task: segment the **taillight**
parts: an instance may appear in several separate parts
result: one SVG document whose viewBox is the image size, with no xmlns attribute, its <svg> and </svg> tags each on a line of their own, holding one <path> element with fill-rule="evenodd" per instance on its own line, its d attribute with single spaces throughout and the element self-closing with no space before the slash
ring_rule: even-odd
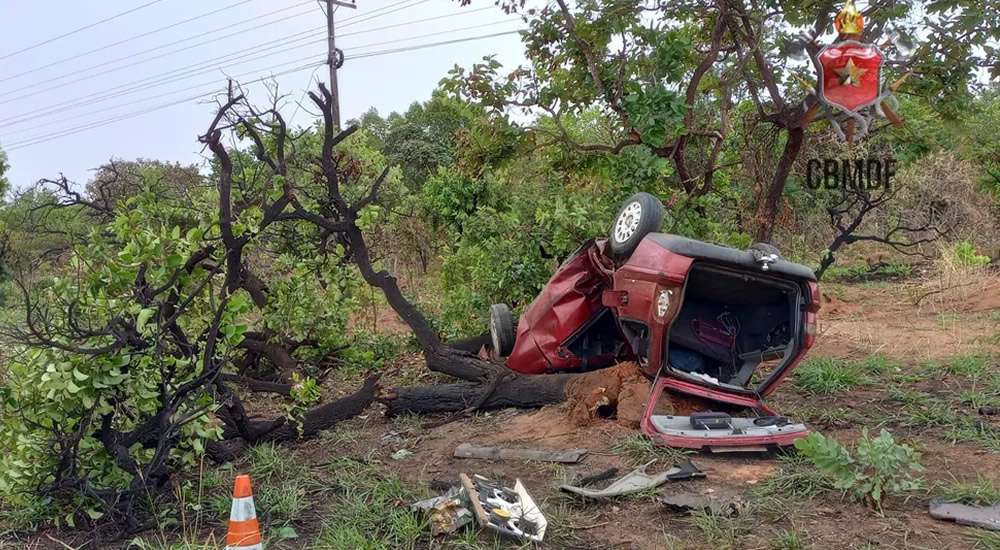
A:
<svg viewBox="0 0 1000 550">
<path fill-rule="evenodd" d="M 811 348 L 814 342 L 817 331 L 817 315 L 812 312 L 805 312 L 805 329 L 804 348 Z"/>
<path fill-rule="evenodd" d="M 808 281 L 809 294 L 810 301 L 806 309 L 805 316 L 805 331 L 804 346 L 806 349 L 811 348 L 815 340 L 817 329 L 817 314 L 820 308 L 820 295 L 817 282 L 812 281 Z"/>
</svg>

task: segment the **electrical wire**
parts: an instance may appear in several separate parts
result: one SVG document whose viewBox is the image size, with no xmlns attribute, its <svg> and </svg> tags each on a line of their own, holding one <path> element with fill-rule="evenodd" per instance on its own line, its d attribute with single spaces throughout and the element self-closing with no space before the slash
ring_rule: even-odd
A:
<svg viewBox="0 0 1000 550">
<path fill-rule="evenodd" d="M 45 108 L 0 120 L 0 128 L 7 128 L 30 122 L 32 123 L 32 129 L 56 124 L 89 115 L 170 95 L 175 93 L 190 90 L 190 86 L 182 90 L 175 90 L 136 100 L 117 104 L 111 107 L 89 111 L 54 121 L 38 123 L 39 119 L 57 113 L 62 114 L 80 107 L 89 106 L 135 92 L 158 87 L 213 72 L 222 67 L 212 66 L 196 71 L 191 71 L 177 75 L 162 82 L 156 82 L 136 87 L 95 99 L 87 99 L 54 108 Z M 465 31 L 502 24 L 508 24 L 518 22 L 517 20 L 505 20 L 460 28 L 368 44 L 351 49 L 358 49 L 452 33 Z M 316 40 L 259 56 L 242 55 L 250 58 L 235 64 L 240 65 L 292 51 L 318 43 L 325 42 L 325 37 Z M 16 130 L 5 135 L 16 135 L 22 131 Z M 211 85 L 215 81 L 195 86 Z M 352 34 L 364 34 L 359 32 Z"/>
<path fill-rule="evenodd" d="M 253 0 L 242 0 L 233 4 L 169 25 L 87 51 L 16 74 L 6 76 L 0 80 L 0 84 L 23 76 L 95 53 L 151 35 L 161 31 L 176 27 L 245 4 Z M 87 70 L 153 51 L 161 47 L 167 47 L 171 45 L 196 38 L 235 26 L 279 12 L 284 10 L 279 10 L 263 16 L 256 17 L 191 37 L 137 53 L 71 73 L 60 75 L 57 79 L 72 75 Z"/>
<path fill-rule="evenodd" d="M 0 120 L 0 128 L 34 120 L 58 112 L 63 112 L 136 92 L 161 86 L 213 71 L 222 63 L 228 63 L 249 57 L 253 60 L 271 56 L 280 51 L 256 57 L 251 57 L 259 53 L 311 38 L 325 35 L 325 29 L 316 29 L 267 42 L 253 48 L 249 51 L 239 51 L 192 65 L 183 67 L 75 98 L 62 103 L 25 112 Z M 319 40 L 302 44 L 296 48 L 325 41 L 325 37 Z M 8 103 L 12 100 L 0 101 L 0 104 Z"/>
<path fill-rule="evenodd" d="M 217 88 L 210 92 L 187 97 L 179 100 L 173 101 L 134 112 L 125 114 L 109 119 L 97 121 L 84 125 L 40 136 L 33 137 L 10 143 L 9 146 L 4 146 L 5 151 L 13 151 L 59 138 L 146 114 L 181 104 L 215 95 L 224 91 Z M 242 83 L 244 85 L 260 82 L 320 66 L 326 61 L 320 61 L 307 64 L 285 71 L 269 75 L 255 80 Z"/>
<path fill-rule="evenodd" d="M 105 108 L 88 111 L 53 121 L 37 123 L 38 116 L 28 119 L 35 123 L 27 130 L 54 125 L 71 120 L 127 106 L 184 92 L 188 92 L 192 89 L 216 84 L 218 79 L 211 80 L 213 81 L 193 86 L 188 86 L 182 89 L 177 89 L 151 96 L 113 105 Z M 236 66 L 296 50 L 314 44 L 312 43 L 303 44 L 237 63 Z M 178 80 L 184 80 L 191 77 L 213 72 L 223 67 L 211 67 L 199 73 Z M 229 78 L 236 78 L 259 72 L 251 71 L 247 73 L 243 73 Z M 315 57 L 314 54 L 304 58 L 286 63 L 294 63 Z M 4 135 L 16 135 L 26 130 L 18 130 Z M 18 122 L 4 125 L 0 127 L 8 127 L 24 121 L 24 120 Z M 66 112 L 65 108 L 58 112 Z M 326 39 L 321 39 L 317 42 L 322 42 Z"/>
<path fill-rule="evenodd" d="M 159 50 L 161 47 L 153 48 L 110 61 L 101 63 L 82 69 L 67 73 L 53 79 L 44 80 L 16 89 L 0 93 L 0 98 L 16 93 L 43 86 L 48 87 L 42 92 L 46 92 L 91 79 L 165 57 L 207 45 L 212 45 L 222 40 L 308 14 L 308 12 L 301 12 L 222 36 L 210 39 L 164 53 L 88 75 L 53 86 L 51 82 L 59 80 L 141 55 Z M 34 96 L 39 92 L 31 92 L 0 102 L 2 104 L 21 99 Z M 181 40 L 170 44 L 174 44 L 205 36 L 202 34 L 197 36 Z"/>
<path fill-rule="evenodd" d="M 372 52 L 366 52 L 361 54 L 350 56 L 345 56 L 345 60 L 356 59 L 399 53 L 459 43 L 484 39 L 519 33 L 522 30 L 514 30 L 479 36 L 432 43 L 399 48 Z"/>
<path fill-rule="evenodd" d="M 28 138 L 5 145 L 4 149 L 8 152 L 43 143 L 69 135 L 115 123 L 120 121 L 139 116 L 212 95 L 220 92 L 216 91 L 205 94 L 201 94 L 108 119 L 96 121 L 88 124 L 48 134 Z M 451 44 L 467 42 L 514 34 L 522 31 L 516 30 L 458 39 L 365 53 L 354 56 L 347 57 L 347 59 L 365 58 L 417 50 Z M 316 67 L 317 63 L 311 63 L 294 69 L 245 83 L 249 84 L 266 80 L 305 69 Z M 317 65 L 321 65 L 325 62 L 321 62 Z"/>
<path fill-rule="evenodd" d="M 343 28 L 367 21 L 406 9 L 408 9 L 430 1 L 431 0 L 415 0 L 404 0 L 401 4 L 409 4 L 398 7 L 394 10 L 386 11 L 382 13 L 373 13 L 371 12 L 345 19 L 337 28 Z"/>
<path fill-rule="evenodd" d="M 197 76 L 212 71 L 216 67 L 211 67 L 207 71 L 202 68 L 207 65 L 235 61 L 266 50 L 265 46 L 278 43 L 274 48 L 314 36 L 325 36 L 325 26 L 313 29 L 264 43 L 247 50 L 242 50 L 195 64 L 182 67 L 82 96 L 53 105 L 25 112 L 0 120 L 0 128 L 7 127 L 34 120 L 59 112 L 59 113 L 148 89 L 185 79 L 185 75 Z M 390 25 L 344 33 L 340 37 L 344 38 L 392 28 L 404 26 L 466 14 L 493 8 L 486 7 L 477 9 L 437 16 Z M 445 33 L 482 27 L 488 24 L 445 31 Z M 0 101 L 0 105 L 9 103 L 21 98 L 12 98 Z M 362 47 L 368 47 L 378 44 L 371 44 Z"/>
<path fill-rule="evenodd" d="M 10 53 L 0 56 L 0 61 L 37 48 L 97 26 L 140 10 L 160 2 L 161 0 L 152 0 L 152 1 L 128 10 L 76 29 Z"/>
</svg>

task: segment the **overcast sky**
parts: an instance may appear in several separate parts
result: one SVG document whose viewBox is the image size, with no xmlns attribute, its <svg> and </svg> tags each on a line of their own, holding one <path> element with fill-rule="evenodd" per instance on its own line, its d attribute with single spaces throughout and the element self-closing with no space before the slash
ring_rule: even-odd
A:
<svg viewBox="0 0 1000 550">
<path fill-rule="evenodd" d="M 325 60 L 325 16 L 316 0 L 50 0 L 0 3 L 4 31 L 0 36 L 0 149 L 7 151 L 11 167 L 8 176 L 16 188 L 62 173 L 81 184 L 87 180 L 92 169 L 113 157 L 131 159 L 139 157 L 188 163 L 202 162 L 197 136 L 210 122 L 214 107 L 204 101 L 232 75 L 245 82 L 295 69 L 302 70 L 274 77 L 289 96 L 289 117 L 311 77 L 328 81 L 328 68 L 300 68 Z M 350 60 L 350 56 L 517 30 L 524 26 L 516 16 L 507 16 L 489 0 L 460 8 L 458 0 L 357 0 L 358 9 L 337 9 L 338 45 L 349 59 L 338 73 L 343 121 L 376 107 L 382 115 L 406 109 L 411 102 L 427 100 L 439 81 L 455 63 L 466 67 L 492 53 L 508 67 L 524 62 L 519 36 L 514 34 Z M 71 32 L 130 10 L 135 11 L 77 32 Z M 294 122 L 305 124 L 309 115 L 299 109 Z M 250 92 L 263 96 L 259 83 Z M 66 33 L 70 35 L 39 45 Z M 202 101 L 192 98 L 209 93 Z"/>
</svg>

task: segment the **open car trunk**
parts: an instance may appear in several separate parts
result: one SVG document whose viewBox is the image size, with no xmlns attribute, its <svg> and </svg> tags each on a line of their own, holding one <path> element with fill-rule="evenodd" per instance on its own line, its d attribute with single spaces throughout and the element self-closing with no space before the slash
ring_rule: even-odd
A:
<svg viewBox="0 0 1000 550">
<path fill-rule="evenodd" d="M 674 447 L 716 450 L 763 450 L 769 446 L 784 446 L 807 433 L 805 426 L 781 416 L 760 402 L 761 395 L 766 394 L 802 356 L 804 339 L 801 330 L 808 292 L 800 283 L 762 272 L 695 262 L 688 273 L 682 294 L 682 303 L 669 328 L 667 350 L 643 418 L 643 430 L 655 439 Z M 673 391 L 705 397 L 718 404 L 707 416 L 715 416 L 707 421 L 703 413 L 681 416 L 657 413 L 657 402 Z"/>
<path fill-rule="evenodd" d="M 662 367 L 681 378 L 740 392 L 753 392 L 752 386 L 764 382 L 797 352 L 802 299 L 802 290 L 797 284 L 775 277 L 696 263 L 691 268 L 682 296 L 682 305 L 670 326 L 668 352 Z"/>
</svg>

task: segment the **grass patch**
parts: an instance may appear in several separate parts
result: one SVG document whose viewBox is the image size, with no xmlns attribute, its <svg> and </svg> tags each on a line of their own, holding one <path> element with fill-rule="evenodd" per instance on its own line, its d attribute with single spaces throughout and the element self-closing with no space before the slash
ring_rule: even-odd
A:
<svg viewBox="0 0 1000 550">
<path fill-rule="evenodd" d="M 972 480 L 967 478 L 959 479 L 954 479 L 953 483 L 949 485 L 936 487 L 933 493 L 935 497 L 977 506 L 991 506 L 995 503 L 1000 502 L 1000 488 L 991 480 L 978 473 L 976 479 Z"/>
<path fill-rule="evenodd" d="M 856 364 L 842 362 L 830 357 L 817 357 L 805 360 L 802 365 L 794 371 L 795 377 L 795 385 L 808 394 L 830 394 L 849 390 L 866 382 Z"/>
<path fill-rule="evenodd" d="M 741 546 L 741 541 L 756 531 L 758 523 L 755 519 L 756 515 L 751 506 L 746 506 L 736 518 L 725 514 L 716 514 L 703 511 L 694 511 L 683 521 L 699 530 L 708 543 L 710 547 L 716 550 L 732 550 Z"/>
<path fill-rule="evenodd" d="M 964 416 L 957 419 L 949 434 L 950 439 L 956 442 L 964 442 L 974 444 L 982 447 L 986 449 L 996 450 L 1000 450 L 1000 433 L 990 425 L 976 418 Z"/>
<path fill-rule="evenodd" d="M 1000 550 L 1000 533 L 988 531 L 977 531 L 966 536 L 967 540 L 972 543 L 974 548 L 982 550 Z"/>
<path fill-rule="evenodd" d="M 786 455 L 779 457 L 781 467 L 778 473 L 763 480 L 754 486 L 752 492 L 754 496 L 763 499 L 810 500 L 820 495 L 834 490 L 833 481 L 826 475 L 814 468 L 809 462 L 799 455 Z"/>
<path fill-rule="evenodd" d="M 785 530 L 776 533 L 774 537 L 768 542 L 768 550 L 804 550 L 808 547 L 803 541 L 803 535 L 799 530 L 792 529 L 790 530 Z"/>
<path fill-rule="evenodd" d="M 993 373 L 991 355 L 981 353 L 955 357 L 951 359 L 942 366 L 948 374 L 964 376 L 975 379 L 980 379 Z"/>
<path fill-rule="evenodd" d="M 333 475 L 337 491 L 330 503 L 330 510 L 316 543 L 317 547 L 345 550 L 413 549 L 427 525 L 399 503 L 409 503 L 424 497 L 405 485 L 400 478 L 385 473 L 373 463 L 347 458 L 332 461 L 326 469 Z"/>
<path fill-rule="evenodd" d="M 795 410 L 793 415 L 796 419 L 810 423 L 828 425 L 848 423 L 849 424 L 861 424 L 867 421 L 864 416 L 854 410 L 843 408 L 807 407 L 802 407 Z"/>
<path fill-rule="evenodd" d="M 657 445 L 649 438 L 643 434 L 629 436 L 611 447 L 611 451 L 615 454 L 628 457 L 634 464 L 641 465 L 653 461 L 669 464 L 688 462 L 691 452 L 673 448 Z"/>
</svg>

